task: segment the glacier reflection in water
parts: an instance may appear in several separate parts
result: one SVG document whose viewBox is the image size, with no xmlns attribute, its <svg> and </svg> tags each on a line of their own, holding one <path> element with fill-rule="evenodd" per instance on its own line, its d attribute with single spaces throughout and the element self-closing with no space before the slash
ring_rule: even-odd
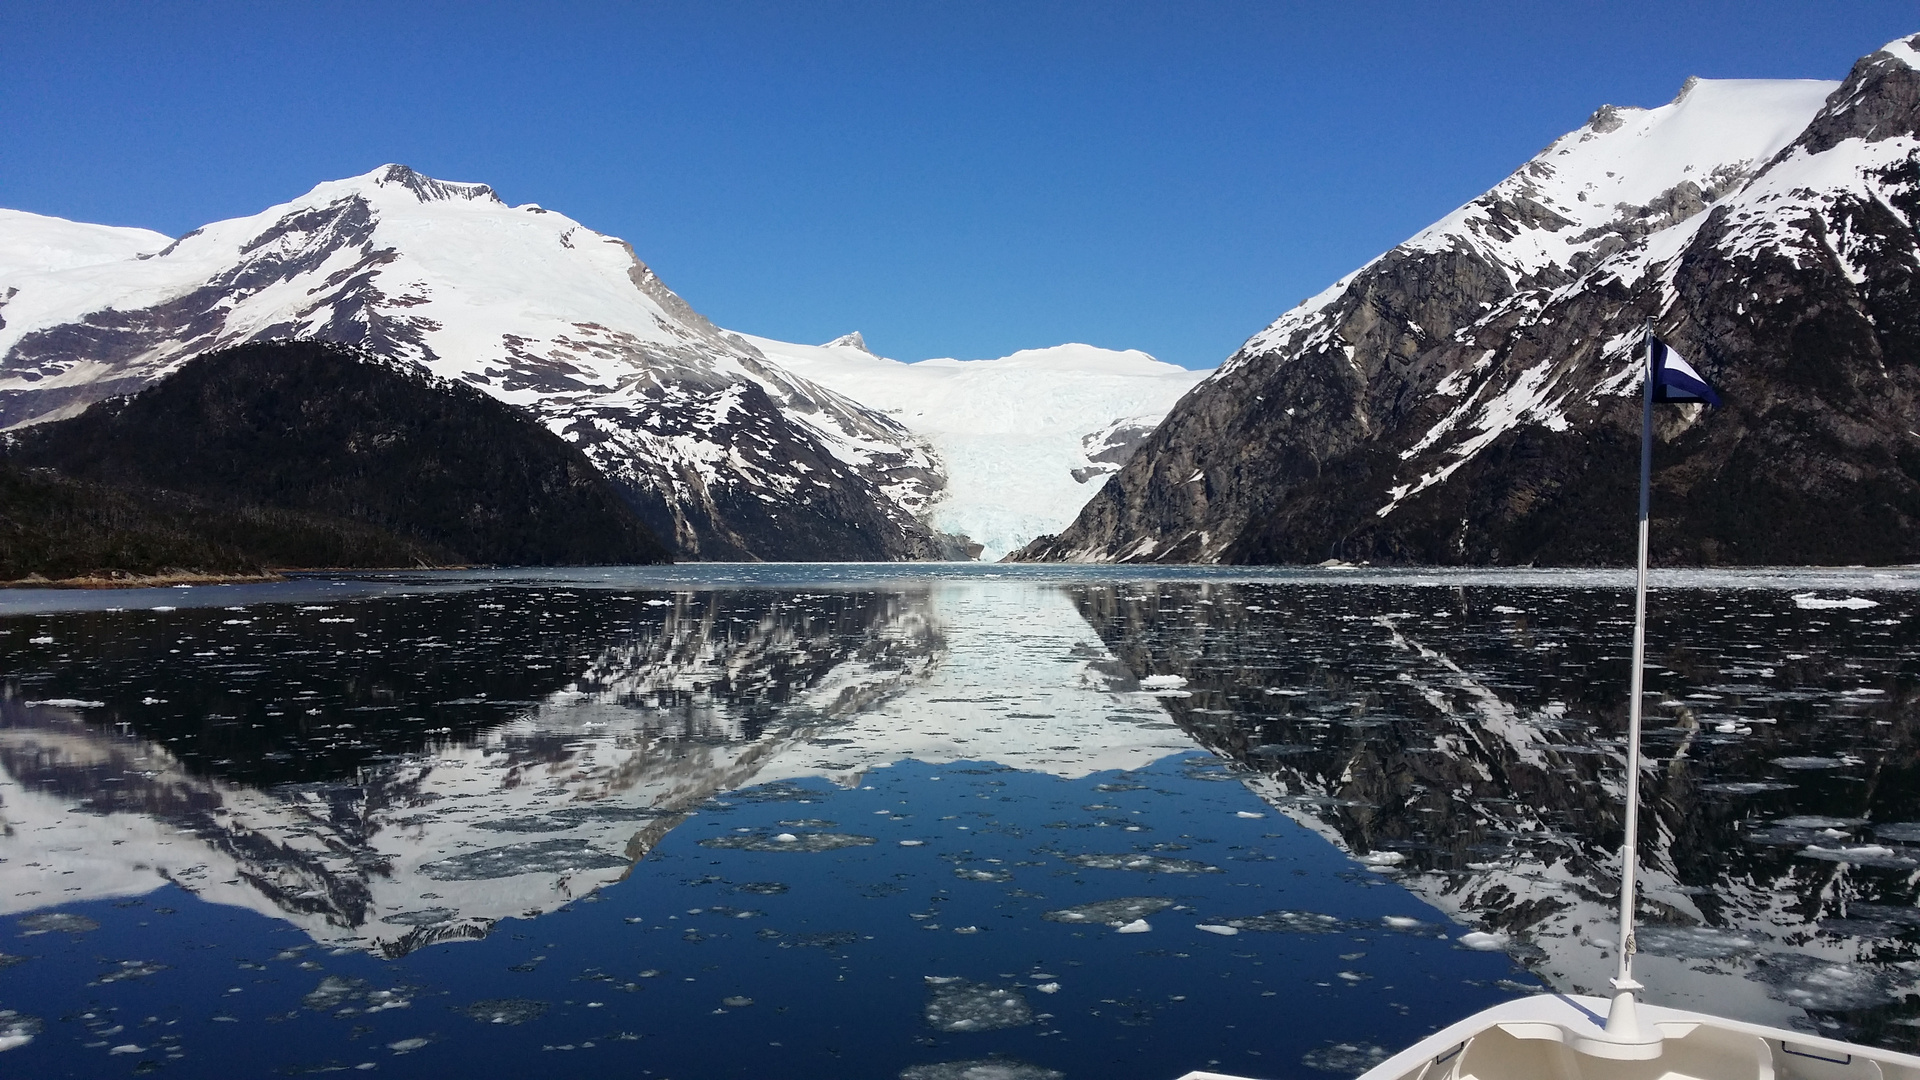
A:
<svg viewBox="0 0 1920 1080">
<path fill-rule="evenodd" d="M 1240 1071 L 1297 1071 L 1394 1045 L 1532 982 L 1501 956 L 1455 942 L 1471 926 L 1561 987 L 1604 977 L 1625 663 L 1622 594 L 1608 575 L 1372 576 L 1174 572 L 1156 584 L 1113 571 L 679 567 L 629 571 L 410 576 L 78 597 L 0 596 L 0 915 L 0 1038 L 21 1043 L 3 1059 L 46 1075 L 155 1068 L 191 1074 L 365 1066 L 408 1072 L 553 1068 L 552 1053 L 647 1075 L 957 1075 L 986 1059 L 1015 1075 L 1166 1076 L 1214 1060 Z M 1654 637 L 1661 705 L 1647 948 L 1656 989 L 1767 1019 L 1826 1024 L 1905 1046 L 1919 808 L 1907 807 L 1915 672 L 1910 581 L 1775 575 L 1662 594 Z"/>
</svg>

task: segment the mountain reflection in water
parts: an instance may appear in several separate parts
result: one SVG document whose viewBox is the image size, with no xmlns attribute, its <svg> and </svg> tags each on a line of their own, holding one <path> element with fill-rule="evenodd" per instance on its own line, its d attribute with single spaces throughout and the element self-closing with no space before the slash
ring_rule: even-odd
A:
<svg viewBox="0 0 1920 1080">
<path fill-rule="evenodd" d="M 1078 585 L 1076 605 L 1133 672 L 1182 676 L 1183 690 L 1162 700 L 1198 743 L 1239 763 L 1263 797 L 1466 923 L 1506 937 L 1509 951 L 1560 989 L 1602 993 L 1614 950 L 1632 596 L 1616 590 L 1351 586 L 1283 589 L 1237 584 Z M 1651 604 L 1638 971 L 1653 1000 L 1775 1023 L 1815 1023 L 1911 1050 L 1920 1012 L 1920 751 L 1920 606 L 1907 591 L 1837 599 L 1781 591 L 1660 589 Z"/>
<path fill-rule="evenodd" d="M 170 881 L 211 900 L 293 920 L 317 939 L 398 956 L 435 942 L 484 936 L 501 917 L 536 915 L 620 878 L 691 810 L 716 794 L 752 784 L 821 775 L 856 784 L 863 770 L 909 758 L 937 762 L 990 756 L 1066 776 L 1135 765 L 1190 747 L 1153 701 L 1097 692 L 1114 674 L 1085 643 L 1086 627 L 1059 593 L 946 588 L 937 606 L 926 593 L 712 591 L 649 596 L 598 591 L 466 592 L 387 599 L 376 603 L 52 616 L 10 653 L 19 676 L 0 692 L 0 786 L 11 831 L 0 873 L 0 913 L 145 892 Z M 1064 657 L 1030 654 L 1052 616 Z M 1015 618 L 1026 624 L 1017 648 L 997 629 Z M 954 642 L 940 628 L 936 606 L 959 634 Z"/>
<path fill-rule="evenodd" d="M 976 962 L 1011 971 L 1040 964 L 1009 931 L 1104 935 L 1138 919 L 1204 931 L 1138 953 L 1137 965 L 1204 962 L 1295 965 L 1289 1007 L 1377 1014 L 1379 1042 L 1415 1037 L 1472 997 L 1524 992 L 1499 963 L 1449 942 L 1470 926 L 1560 989 L 1594 991 L 1612 968 L 1630 594 L 1589 574 L 1411 580 L 1189 572 L 1161 582 L 978 569 L 862 583 L 799 567 L 719 588 L 663 579 L 692 569 L 544 578 L 430 575 L 362 596 L 306 585 L 251 590 L 244 605 L 62 611 L 26 606 L 0 617 L 0 910 L 33 935 L 95 924 L 95 916 L 47 909 L 137 898 L 167 886 L 291 925 L 338 955 L 426 963 L 436 942 L 489 939 L 479 952 L 637 877 L 627 904 L 666 886 L 660 862 L 740 897 L 686 911 L 751 920 L 784 903 L 828 903 L 819 870 L 735 882 L 762 858 L 861 867 L 846 922 L 756 939 L 765 949 L 844 950 L 888 932 L 868 919 L 897 893 L 932 889 L 908 928 L 965 934 Z M 1776 573 L 1758 587 L 1664 588 L 1653 602 L 1641 969 L 1652 999 L 1915 1048 L 1920 1006 L 1920 796 L 1913 743 L 1920 678 L 1915 582 L 1880 583 L 1840 607 Z M 1009 1000 L 1011 974 L 928 960 L 927 1025 L 951 1035 L 956 1012 Z M 1042 796 L 969 767 L 935 798 L 876 778 L 908 764 L 978 763 L 1090 789 Z M 1091 1010 L 1137 1018 L 1193 995 L 1173 975 L 1118 965 L 1104 978 L 1142 985 Z M 558 1021 L 487 976 L 466 1014 L 491 1025 Z M 1372 872 L 1316 865 L 1257 803 L 1234 780 Z M 384 993 L 331 974 L 308 996 L 344 1016 Z M 1472 984 L 1430 1000 L 1394 990 L 1432 961 Z M 909 802 L 955 800 L 976 812 L 916 820 Z M 833 801 L 884 800 L 859 821 L 823 817 Z M 146 978 L 164 967 L 132 960 L 100 981 Z M 954 889 L 995 902 L 963 923 Z M 1216 824 L 1228 819 L 1248 835 L 1214 850 Z M 1449 929 L 1399 886 L 1465 925 Z M 939 853 L 932 883 L 909 860 Z M 1209 1005 L 1224 1033 L 1246 1018 Z M 727 936 L 688 927 L 688 947 Z"/>
</svg>

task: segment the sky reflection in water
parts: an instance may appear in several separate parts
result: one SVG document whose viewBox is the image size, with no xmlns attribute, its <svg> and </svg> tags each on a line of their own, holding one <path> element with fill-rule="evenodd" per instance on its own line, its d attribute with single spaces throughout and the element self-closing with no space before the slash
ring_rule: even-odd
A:
<svg viewBox="0 0 1920 1080">
<path fill-rule="evenodd" d="M 621 1068 L 649 1076 L 960 1076 L 959 1062 L 1001 1058 L 1021 1076 L 1169 1077 L 1208 1064 L 1259 1075 L 1349 1070 L 1478 1006 L 1537 985 L 1506 957 L 1457 944 L 1468 927 L 1490 932 L 1556 987 L 1594 989 L 1608 974 L 1629 601 L 1611 574 L 1453 576 L 1176 573 L 1157 583 L 1121 573 L 680 567 L 648 571 L 421 577 L 113 594 L 0 596 L 0 801 L 1 1041 L 33 1037 L 0 1060 L 39 1076 L 248 1073 L 362 1066 L 422 1075 L 473 1070 Z M 1911 739 L 1918 683 L 1912 576 L 1731 577 L 1655 593 L 1651 795 L 1645 974 L 1653 998 L 1911 1047 L 1920 809 Z"/>
</svg>

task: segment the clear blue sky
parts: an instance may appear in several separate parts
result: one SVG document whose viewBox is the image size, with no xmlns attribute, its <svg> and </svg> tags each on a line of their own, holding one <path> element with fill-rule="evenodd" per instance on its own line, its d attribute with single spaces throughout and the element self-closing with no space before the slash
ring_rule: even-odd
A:
<svg viewBox="0 0 1920 1080">
<path fill-rule="evenodd" d="M 1687 76 L 1841 78 L 1857 57 L 1920 26 L 1920 3 L 1896 2 L 1145 3 L 1141 2 L 631 3 L 0 3 L 0 207 L 176 233 L 292 198 L 317 183 L 397 160 L 444 179 L 490 182 L 510 202 L 536 202 L 626 240 L 696 308 L 731 329 L 814 342 L 859 328 L 876 350 L 898 358 L 983 357 L 1070 340 L 1144 350 L 1187 367 L 1211 367 L 1293 303 L 1488 187 L 1601 104 L 1655 105 L 1670 99 Z"/>
</svg>

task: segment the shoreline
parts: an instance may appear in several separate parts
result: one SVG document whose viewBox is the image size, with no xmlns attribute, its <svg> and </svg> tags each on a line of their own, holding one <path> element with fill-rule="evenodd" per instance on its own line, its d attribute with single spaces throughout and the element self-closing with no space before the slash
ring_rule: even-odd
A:
<svg viewBox="0 0 1920 1080">
<path fill-rule="evenodd" d="M 0 589 L 124 589 L 197 585 L 274 583 L 289 580 L 283 573 L 270 571 L 250 574 L 209 574 L 182 572 L 146 575 L 84 576 L 55 579 L 49 579 L 36 574 L 23 578 L 0 582 Z"/>
</svg>

